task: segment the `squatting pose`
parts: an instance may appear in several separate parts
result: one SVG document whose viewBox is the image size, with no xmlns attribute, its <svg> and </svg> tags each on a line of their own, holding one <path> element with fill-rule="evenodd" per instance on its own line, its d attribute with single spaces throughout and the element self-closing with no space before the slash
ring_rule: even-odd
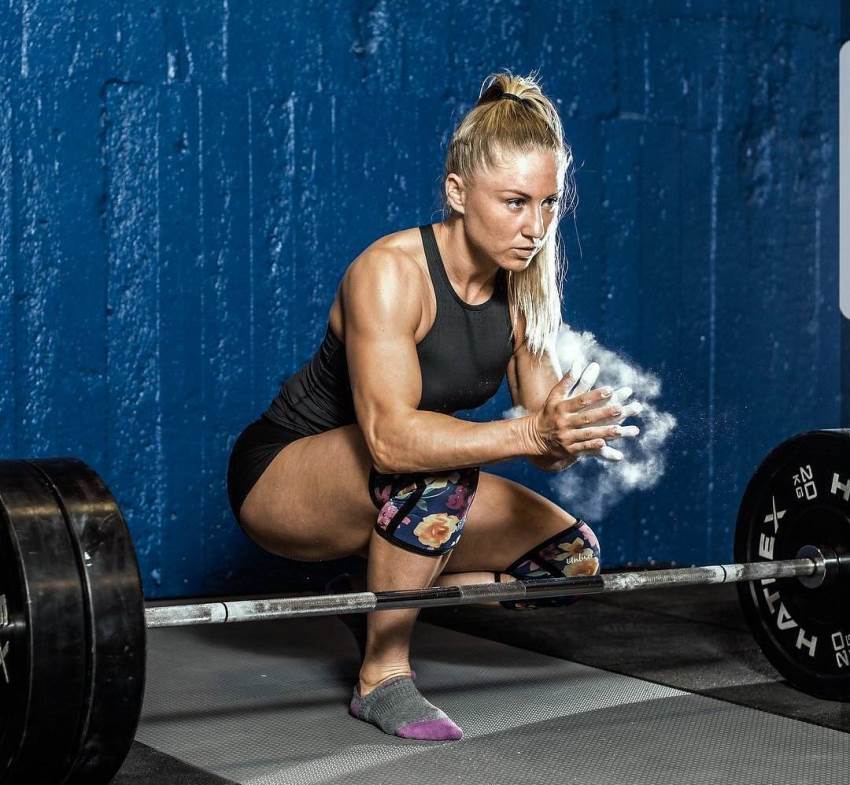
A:
<svg viewBox="0 0 850 785">
<path fill-rule="evenodd" d="M 375 241 L 348 266 L 333 301 L 326 334 L 313 359 L 285 381 L 269 408 L 237 437 L 228 466 L 229 499 L 240 525 L 263 549 L 289 558 L 310 561 L 357 555 L 365 558 L 368 590 L 381 591 L 595 573 L 599 570 L 599 544 L 590 527 L 548 499 L 508 479 L 480 470 L 485 465 L 523 456 L 544 470 L 560 471 L 587 454 L 618 457 L 607 441 L 637 434 L 637 427 L 619 425 L 640 405 L 624 403 L 606 387 L 581 386 L 560 368 L 553 342 L 561 322 L 562 267 L 557 222 L 572 202 L 571 156 L 556 109 L 534 78 L 497 72 L 485 80 L 477 103 L 456 127 L 447 150 L 443 181 L 444 221 L 394 232 Z M 408 652 L 417 609 L 375 612 L 368 616 L 359 680 L 349 705 L 352 714 L 398 736 L 431 740 L 461 738 L 461 729 L 416 690 Z M 452 413 L 480 406 L 495 394 L 506 373 L 513 402 L 525 408 L 526 416 L 489 422 L 469 422 Z M 571 603 L 570 598 L 537 601 L 534 605 Z M 504 602 L 509 608 L 530 607 L 530 603 Z"/>
</svg>

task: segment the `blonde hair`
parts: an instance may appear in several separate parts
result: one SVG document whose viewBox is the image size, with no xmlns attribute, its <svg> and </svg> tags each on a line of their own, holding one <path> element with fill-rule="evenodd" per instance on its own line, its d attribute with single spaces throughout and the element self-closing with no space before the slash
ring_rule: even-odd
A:
<svg viewBox="0 0 850 785">
<path fill-rule="evenodd" d="M 443 182 L 453 172 L 468 184 L 482 168 L 490 168 L 498 162 L 499 154 L 508 152 L 551 151 L 555 154 L 559 177 L 563 177 L 563 194 L 559 203 L 558 220 L 575 208 L 577 201 L 572 172 L 572 152 L 564 137 L 561 121 L 553 103 L 542 93 L 536 71 L 527 76 L 515 76 L 509 70 L 488 75 L 482 86 L 477 103 L 460 121 L 449 142 L 444 167 Z M 525 318 L 525 340 L 530 353 L 539 357 L 556 336 L 561 323 L 561 304 L 566 262 L 556 221 L 555 228 L 547 233 L 547 238 L 526 269 L 517 273 L 507 271 L 508 294 L 512 320 L 516 323 L 519 313 Z M 452 211 L 444 190 L 442 195 L 444 220 Z M 522 100 L 500 98 L 507 92 Z"/>
</svg>

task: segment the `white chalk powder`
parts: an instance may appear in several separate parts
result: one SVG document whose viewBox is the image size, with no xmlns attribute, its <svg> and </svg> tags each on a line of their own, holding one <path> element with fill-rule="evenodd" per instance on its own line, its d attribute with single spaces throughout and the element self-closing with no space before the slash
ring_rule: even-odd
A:
<svg viewBox="0 0 850 785">
<path fill-rule="evenodd" d="M 643 404 L 639 414 L 625 420 L 624 425 L 639 425 L 641 433 L 638 437 L 611 440 L 611 446 L 623 454 L 623 460 L 613 461 L 594 457 L 584 457 L 568 469 L 555 475 L 552 484 L 554 491 L 571 513 L 597 521 L 630 491 L 650 489 L 656 485 L 665 472 L 664 444 L 676 425 L 676 417 L 651 403 L 661 396 L 661 382 L 655 375 L 639 368 L 600 344 L 591 332 L 578 332 L 563 324 L 555 345 L 558 358 L 563 369 L 573 369 L 574 375 L 595 361 L 600 367 L 596 387 L 607 385 L 615 389 L 626 387 L 631 388 L 634 400 Z M 514 407 L 502 415 L 507 418 L 521 416 L 527 413 L 522 407 Z"/>
</svg>

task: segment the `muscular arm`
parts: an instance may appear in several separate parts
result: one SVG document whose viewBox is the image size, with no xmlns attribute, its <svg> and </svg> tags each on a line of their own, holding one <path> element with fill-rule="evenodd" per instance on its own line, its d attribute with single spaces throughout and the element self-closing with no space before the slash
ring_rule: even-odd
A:
<svg viewBox="0 0 850 785">
<path fill-rule="evenodd" d="M 384 473 L 430 471 L 478 466 L 536 454 L 537 448 L 530 436 L 530 417 L 481 423 L 470 422 L 440 413 L 417 410 L 423 388 L 415 342 L 415 332 L 421 317 L 421 285 L 411 262 L 391 251 L 372 248 L 353 263 L 342 283 L 341 300 L 345 322 L 345 345 L 356 416 L 376 468 Z"/>
</svg>

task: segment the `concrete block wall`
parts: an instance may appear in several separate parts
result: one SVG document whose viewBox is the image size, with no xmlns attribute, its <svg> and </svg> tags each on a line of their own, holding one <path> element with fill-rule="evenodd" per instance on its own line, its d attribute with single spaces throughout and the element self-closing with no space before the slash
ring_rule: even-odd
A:
<svg viewBox="0 0 850 785">
<path fill-rule="evenodd" d="M 653 492 L 628 496 L 594 527 L 601 536 L 607 565 L 728 560 L 738 498 L 757 461 L 777 442 L 800 430 L 840 424 L 840 320 L 837 304 L 837 94 L 838 4 L 746 1 L 538 2 L 448 0 L 344 2 L 104 2 L 3 3 L 0 17 L 0 456 L 76 455 L 96 467 L 121 502 L 137 545 L 146 592 L 151 597 L 281 590 L 306 578 L 303 568 L 259 551 L 237 528 L 225 500 L 226 456 L 238 432 L 267 405 L 281 381 L 309 358 L 322 337 L 336 285 L 349 262 L 379 235 L 436 219 L 445 140 L 491 70 L 539 71 L 546 90 L 558 103 L 576 159 L 579 208 L 561 225 L 570 262 L 563 318 L 660 376 L 665 391 L 662 403 L 681 423 L 668 445 L 668 474 Z M 516 461 L 491 468 L 551 496 L 551 477 Z M 497 419 L 510 404 L 505 387 L 473 419 Z"/>
</svg>

